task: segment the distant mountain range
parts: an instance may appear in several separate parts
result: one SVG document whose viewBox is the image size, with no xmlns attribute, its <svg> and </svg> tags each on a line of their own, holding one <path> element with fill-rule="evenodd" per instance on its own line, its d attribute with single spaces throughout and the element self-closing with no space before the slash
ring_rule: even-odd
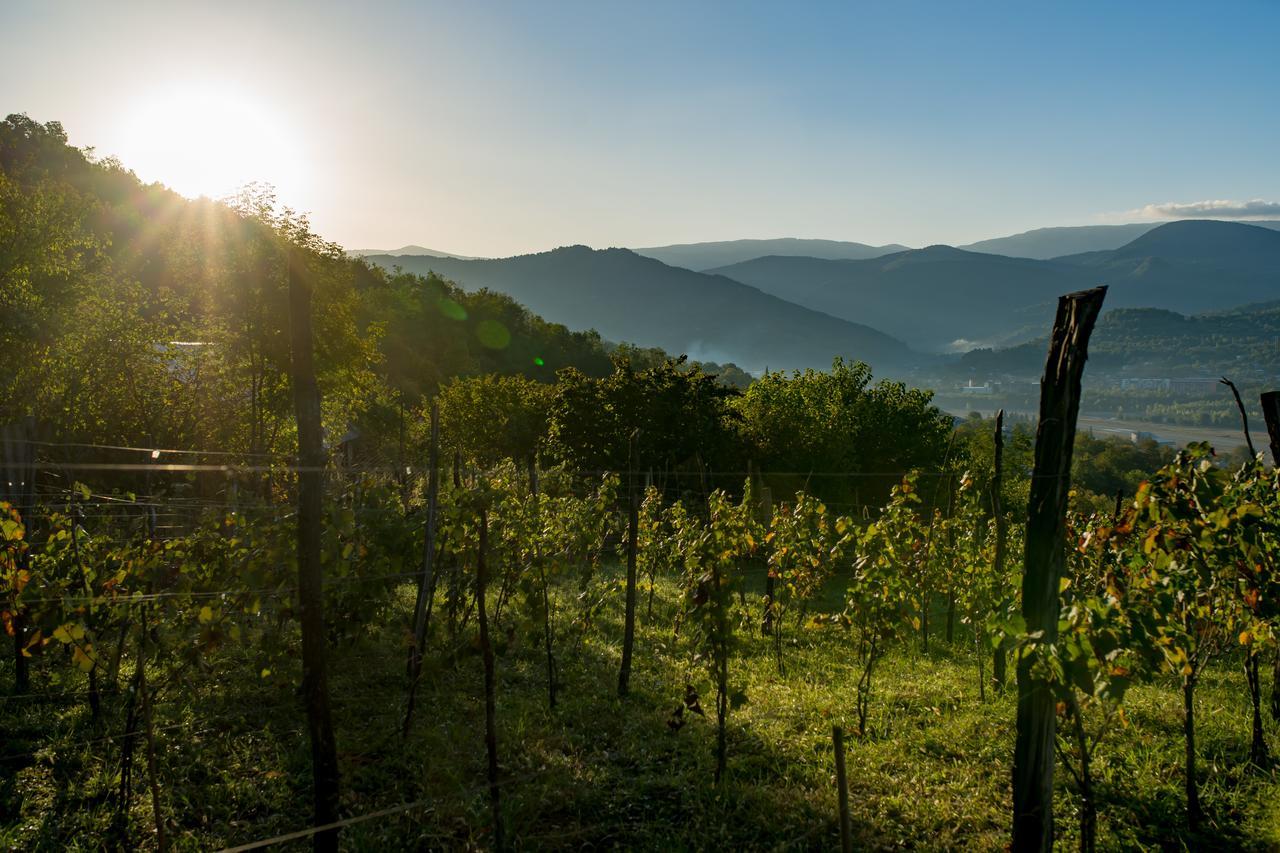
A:
<svg viewBox="0 0 1280 853">
<path fill-rule="evenodd" d="M 969 251 L 1046 260 L 1072 254 L 1116 249 L 1167 223 L 1138 223 L 1131 224 L 1040 228 L 1005 237 L 984 240 L 958 247 Z M 1253 221 L 1246 224 L 1272 229 L 1280 229 L 1280 221 Z"/>
<path fill-rule="evenodd" d="M 632 249 L 637 254 L 659 260 L 666 264 L 696 271 L 702 271 L 769 255 L 803 256 L 822 259 L 869 259 L 905 250 L 909 247 L 896 244 L 877 247 L 855 242 L 815 239 L 779 238 L 775 239 L 752 239 L 684 244 Z"/>
<path fill-rule="evenodd" d="M 979 241 L 958 247 L 969 251 L 1044 260 L 1070 254 L 1117 249 L 1163 223 L 1138 223 L 1133 224 L 1039 228 L 1013 235 Z"/>
<path fill-rule="evenodd" d="M 873 247 L 830 241 L 746 241 L 666 247 L 644 251 L 667 251 L 671 264 L 624 249 L 592 250 L 583 245 L 505 259 L 465 259 L 421 249 L 411 253 L 367 255 L 371 262 L 422 274 L 433 271 L 470 289 L 487 288 L 509 294 L 544 318 L 577 329 L 595 328 L 607 339 L 663 348 L 704 361 L 733 362 L 747 369 L 825 367 L 836 354 L 865 360 L 881 371 L 897 372 L 929 363 L 926 354 L 1006 347 L 1042 337 L 1051 322 L 1058 295 L 1102 283 L 1110 286 L 1106 309 L 1151 308 L 1191 315 L 1280 299 L 1280 225 L 1184 219 L 1148 228 L 1120 246 L 1039 259 L 992 254 L 942 246 L 897 251 L 869 258 L 830 258 L 770 254 L 698 272 L 678 265 L 781 245 L 792 250 L 879 252 Z M 1077 248 L 1125 235 L 1124 226 L 1100 226 L 1120 230 L 1046 229 L 1009 239 L 1037 234 Z"/>
<path fill-rule="evenodd" d="M 663 348 L 672 353 L 686 353 L 696 360 L 736 363 L 745 369 L 829 367 L 834 355 L 867 361 L 881 373 L 909 367 L 916 357 L 901 341 L 849 318 L 841 319 L 785 300 L 729 278 L 671 266 L 625 249 L 592 250 L 581 245 L 542 253 L 495 260 L 465 260 L 417 255 L 369 255 L 369 262 L 421 274 L 436 273 L 470 290 L 484 288 L 508 294 L 545 319 L 577 329 L 594 328 L 607 339 Z"/>
<path fill-rule="evenodd" d="M 865 260 L 909 250 L 907 246 L 895 243 L 878 246 L 849 241 L 795 238 L 777 238 L 702 242 L 630 249 L 635 253 L 694 271 L 704 271 L 767 256 L 798 256 L 830 260 Z M 956 246 L 965 251 L 1044 260 L 1075 254 L 1116 249 L 1165 223 L 1150 222 L 1114 225 L 1048 227 Z M 397 249 L 357 249 L 346 252 L 351 256 L 388 255 L 401 256 L 414 255 L 471 260 L 479 258 L 436 250 L 417 245 L 408 245 Z M 1241 223 L 1280 231 L 1280 220 Z"/>
<path fill-rule="evenodd" d="M 1054 300 L 1062 293 L 1098 284 L 1110 284 L 1107 307 L 1156 307 L 1190 314 L 1274 299 L 1280 292 L 1280 231 L 1248 224 L 1210 220 L 1185 220 L 1157 226 L 1117 249 L 1070 255 L 1049 260 L 1015 258 L 937 246 L 858 261 L 838 261 L 790 257 L 767 257 L 710 270 L 799 304 L 881 329 L 922 350 L 941 351 L 1013 343 L 1041 330 L 1052 320 Z"/>
<path fill-rule="evenodd" d="M 376 255 L 414 256 L 424 256 L 442 258 L 467 259 L 474 259 L 470 257 L 439 251 L 416 245 L 409 245 L 393 250 L 366 249 L 348 250 L 347 255 L 354 257 L 366 257 Z"/>
<path fill-rule="evenodd" d="M 862 322 L 885 331 L 918 348 L 935 351 L 1015 341 L 1042 329 L 1047 315 L 1051 321 L 1055 297 L 1077 288 L 1079 274 L 1073 267 L 1031 260 L 973 253 L 942 245 L 861 261 L 838 261 L 793 257 L 764 257 L 712 271 L 754 286 L 785 299 L 840 317 L 858 316 Z"/>
</svg>

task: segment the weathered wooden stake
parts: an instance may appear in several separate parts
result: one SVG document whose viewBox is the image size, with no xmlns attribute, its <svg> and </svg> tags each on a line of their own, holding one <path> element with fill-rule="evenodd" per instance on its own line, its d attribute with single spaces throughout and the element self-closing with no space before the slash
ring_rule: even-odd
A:
<svg viewBox="0 0 1280 853">
<path fill-rule="evenodd" d="M 8 503 L 18 511 L 25 530 L 26 541 L 32 541 L 33 536 L 35 460 L 35 419 L 27 416 L 19 423 L 7 425 L 0 429 L 0 452 L 2 456 L 0 468 L 0 499 Z M 14 693 L 20 695 L 28 692 L 30 685 L 29 667 L 25 648 L 27 641 L 27 614 L 20 609 L 12 618 L 14 660 Z M 30 569 L 30 551 L 24 551 L 19 558 L 19 569 Z"/>
<path fill-rule="evenodd" d="M 628 485 L 629 499 L 627 545 L 627 567 L 624 632 L 621 664 L 618 682 L 618 695 L 623 698 L 628 692 L 633 653 L 635 630 L 635 617 L 637 594 L 637 551 L 639 499 L 635 483 L 637 467 L 637 449 L 639 430 L 635 429 L 631 434 L 629 442 L 629 460 Z"/>
<path fill-rule="evenodd" d="M 1074 438 L 1088 341 L 1106 294 L 1105 286 L 1061 297 L 1050 341 L 1048 357 L 1041 385 L 1041 400 L 1030 495 L 1022 589 L 1022 611 L 1028 633 L 1041 632 L 1041 643 L 1055 643 L 1060 609 L 1059 586 L 1065 559 L 1065 525 Z M 1049 685 L 1033 674 L 1031 657 L 1023 655 L 1017 662 L 1018 699 L 1013 774 L 1013 820 L 1012 851 L 1051 851 L 1053 844 L 1053 784 L 1055 737 L 1055 705 Z"/>
<path fill-rule="evenodd" d="M 1247 414 L 1238 390 L 1234 383 L 1224 376 L 1219 380 L 1221 384 L 1226 385 L 1231 391 L 1234 397 L 1241 419 L 1243 433 L 1252 458 L 1256 458 L 1257 453 L 1253 444 L 1249 428 Z"/>
<path fill-rule="evenodd" d="M 766 563 L 765 593 L 764 607 L 760 629 L 762 636 L 772 636 L 774 632 L 774 597 L 776 593 L 776 579 Z M 771 487 L 762 486 L 760 490 L 759 520 L 766 530 L 772 527 L 773 509 Z"/>
<path fill-rule="evenodd" d="M 152 802 L 153 818 L 156 829 L 158 850 L 164 853 L 169 850 L 160 799 L 160 791 L 157 767 L 151 696 L 146 676 L 146 665 L 145 644 L 149 634 L 146 619 L 146 607 L 143 611 L 139 659 L 137 663 L 139 670 L 138 679 L 146 739 L 146 754 L 148 770 L 148 778 Z"/>
<path fill-rule="evenodd" d="M 326 673 L 326 644 L 323 611 L 321 536 L 324 458 L 321 427 L 321 398 L 314 371 L 312 321 L 312 288 L 303 258 L 296 258 L 288 257 L 288 284 L 291 334 L 291 370 L 299 446 L 297 550 L 300 622 L 302 641 L 303 689 L 307 710 L 313 773 L 314 822 L 318 827 L 338 820 L 339 776 Z M 313 850 L 326 852 L 338 850 L 338 829 L 330 829 L 313 835 Z"/>
<path fill-rule="evenodd" d="M 439 416 L 438 403 L 433 401 L 430 418 L 430 444 L 429 455 L 427 515 L 425 522 L 424 545 L 422 564 L 423 568 L 416 602 L 413 641 L 409 657 L 409 668 L 410 688 L 402 735 L 408 737 L 415 705 L 417 687 L 421 672 L 422 657 L 432 609 L 436 579 L 434 560 L 436 545 L 436 523 L 439 483 Z"/>
<path fill-rule="evenodd" d="M 546 663 L 549 707 L 555 709 L 557 702 L 557 665 L 554 654 L 554 616 L 550 585 L 545 566 L 537 553 L 537 540 L 535 540 L 534 561 L 539 570 L 543 609 L 543 634 Z M 536 453 L 528 458 L 528 472 L 531 498 L 534 503 L 535 527 L 540 524 L 540 491 Z"/>
<path fill-rule="evenodd" d="M 482 508 L 480 512 L 479 541 L 475 590 L 478 614 L 479 631 L 484 670 L 485 730 L 487 760 L 487 772 L 494 837 L 494 848 L 499 851 L 504 849 L 503 825 L 501 817 L 496 730 L 496 712 L 495 697 L 496 683 L 494 654 L 490 638 L 486 604 L 486 590 L 488 581 L 487 562 L 487 508 Z"/>
<path fill-rule="evenodd" d="M 1260 395 L 1260 402 L 1269 437 L 1269 443 L 1274 465 L 1280 468 L 1280 391 L 1269 391 Z M 1273 681 L 1270 702 L 1270 712 L 1273 720 L 1280 721 L 1280 649 L 1276 649 L 1273 660 Z"/>
<path fill-rule="evenodd" d="M 1002 497 L 1003 450 L 1004 444 L 1003 432 L 1004 410 L 1000 409 L 995 415 L 994 437 L 994 457 L 993 474 L 990 489 L 993 516 L 995 521 L 995 538 L 993 560 L 993 572 L 997 581 L 1003 578 L 1007 537 L 1007 524 L 1003 510 Z M 996 692 L 1003 692 L 1006 680 L 1007 655 L 1002 643 L 993 649 L 993 685 Z"/>
<path fill-rule="evenodd" d="M 1280 391 L 1269 391 L 1260 395 L 1260 403 L 1268 432 L 1270 449 L 1272 454 L 1274 465 L 1280 466 Z"/>
<path fill-rule="evenodd" d="M 840 837 L 842 853 L 852 853 L 852 843 L 844 744 L 842 728 L 835 725 L 833 732 L 838 800 Z"/>
</svg>

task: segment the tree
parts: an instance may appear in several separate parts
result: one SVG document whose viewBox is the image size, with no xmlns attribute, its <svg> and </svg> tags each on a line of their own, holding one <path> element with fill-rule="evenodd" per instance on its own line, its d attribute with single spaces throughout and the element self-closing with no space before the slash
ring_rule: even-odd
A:
<svg viewBox="0 0 1280 853">
<path fill-rule="evenodd" d="M 942 461 L 951 425 L 948 417 L 931 404 L 931 393 L 884 380 L 871 386 L 871 370 L 864 362 L 847 363 L 837 357 L 828 373 L 810 369 L 793 373 L 767 372 L 731 404 L 741 419 L 740 429 L 750 454 L 763 472 L 783 472 L 793 476 L 769 478 L 776 494 L 804 489 L 826 500 L 878 505 L 905 471 L 935 467 Z"/>
<path fill-rule="evenodd" d="M 522 464 L 536 455 L 546 433 L 552 388 L 544 384 L 518 375 L 487 374 L 476 377 L 456 377 L 441 388 L 438 397 L 443 445 L 460 450 L 464 458 L 482 467 L 491 467 L 506 457 Z"/>
<path fill-rule="evenodd" d="M 732 457 L 734 438 L 729 426 L 726 400 L 733 392 L 697 368 L 686 367 L 686 358 L 668 359 L 658 365 L 637 371 L 626 357 L 616 358 L 611 375 L 595 380 L 576 368 L 560 371 L 551 405 L 549 446 L 552 455 L 584 471 L 665 470 L 701 461 L 708 464 Z M 632 432 L 640 430 L 634 470 L 629 459 L 629 442 Z"/>
</svg>

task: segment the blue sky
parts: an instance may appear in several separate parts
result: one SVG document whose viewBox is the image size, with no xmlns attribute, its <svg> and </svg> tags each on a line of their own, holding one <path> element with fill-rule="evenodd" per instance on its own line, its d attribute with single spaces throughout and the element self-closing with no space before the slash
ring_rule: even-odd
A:
<svg viewBox="0 0 1280 853">
<path fill-rule="evenodd" d="M 310 212 L 318 232 L 349 247 L 395 247 L 412 242 L 462 254 L 504 255 L 575 243 L 636 246 L 742 237 L 800 236 L 909 244 L 960 243 L 1041 226 L 1133 221 L 1147 204 L 1280 199 L 1280 58 L 1280 3 L 787 3 L 308 3 L 126 4 L 9 2 L 0 9 L 7 49 L 0 53 L 0 108 L 64 123 L 73 142 L 118 157 L 142 176 L 193 194 L 252 179 L 274 182 L 285 201 Z"/>
</svg>

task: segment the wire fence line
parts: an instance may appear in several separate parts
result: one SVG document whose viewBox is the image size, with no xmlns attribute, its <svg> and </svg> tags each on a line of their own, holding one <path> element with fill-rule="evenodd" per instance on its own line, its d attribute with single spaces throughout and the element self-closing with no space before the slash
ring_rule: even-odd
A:
<svg viewBox="0 0 1280 853">
<path fill-rule="evenodd" d="M 287 502 L 245 501 L 166 493 L 149 482 L 151 494 L 124 497 L 91 492 L 87 500 L 79 489 L 42 485 L 41 497 L 66 499 L 72 506 L 76 522 L 144 521 L 145 516 L 131 516 L 131 510 L 150 510 L 151 535 L 161 539 L 166 531 L 183 529 L 182 525 L 155 524 L 156 520 L 181 519 L 188 513 L 209 511 L 251 514 L 270 511 L 279 521 L 294 517 Z M 37 461 L 35 468 L 48 471 L 91 471 L 108 472 L 187 475 L 205 472 L 243 473 L 322 472 L 338 477 L 388 473 L 398 476 L 406 472 L 403 465 L 303 466 L 289 464 L 293 456 L 261 454 L 261 458 L 282 459 L 282 464 L 250 465 L 150 462 L 141 463 Z M 852 480 L 900 478 L 911 473 L 926 477 L 955 478 L 957 474 L 948 471 L 900 472 L 666 471 L 659 475 L 663 484 L 654 486 L 665 495 L 680 495 L 707 488 L 707 482 L 732 477 L 842 478 Z M 294 595 L 298 590 L 293 584 L 252 589 L 234 588 L 194 591 L 166 591 L 120 596 L 72 596 L 33 600 L 25 603 L 100 606 L 128 606 L 167 599 L 206 600 L 249 595 L 273 596 Z M 229 852 L 247 851 L 305 839 L 320 833 L 431 808 L 434 800 L 425 798 L 227 848 Z M 242 722 L 298 705 L 297 698 L 272 705 L 259 704 L 243 713 L 197 717 L 187 721 L 152 727 L 151 734 L 181 732 L 190 737 L 228 730 L 215 722 Z M 35 756 L 49 749 L 75 749 L 147 735 L 145 728 L 87 740 L 51 743 L 31 751 L 0 755 L 0 763 Z M 421 580 L 423 570 L 368 576 L 326 577 L 323 588 L 401 580 Z M 155 453 L 149 448 L 139 448 L 41 443 L 47 446 L 71 446 L 112 451 Z M 531 780 L 547 770 L 501 780 L 499 786 L 508 786 Z M 134 543 L 140 537 L 110 538 L 93 535 L 92 542 Z M 164 451 L 160 454 L 207 454 L 236 455 L 229 451 Z M 575 472 L 578 476 L 600 476 L 624 472 L 599 470 Z M 827 501 L 834 506 L 866 507 L 872 504 Z M 488 788 L 486 782 L 464 789 L 464 795 Z M 30 519 L 52 520 L 55 513 L 31 514 Z M 376 508 L 352 506 L 351 511 L 376 513 Z M 798 838 L 797 844 L 821 829 L 816 827 Z M 88 698 L 88 693 L 66 695 L 68 699 Z M 616 825 L 600 824 L 578 832 Z M 152 704 L 160 708 L 169 703 L 156 701 Z M 296 728 L 288 731 L 299 735 L 304 729 Z"/>
<path fill-rule="evenodd" d="M 403 814 L 421 808 L 431 808 L 436 801 L 431 798 L 422 798 L 318 826 L 314 826 L 222 849 L 218 853 L 242 853 L 292 841 L 305 839 L 321 833 L 356 825 L 372 820 Z M 498 779 L 495 785 L 501 789 L 534 781 L 551 773 L 552 768 L 540 768 L 523 774 Z M 487 781 L 460 787 L 456 794 L 460 797 L 473 796 L 488 791 L 491 787 Z M 598 823 L 586 829 L 601 829 L 613 824 Z"/>
</svg>

